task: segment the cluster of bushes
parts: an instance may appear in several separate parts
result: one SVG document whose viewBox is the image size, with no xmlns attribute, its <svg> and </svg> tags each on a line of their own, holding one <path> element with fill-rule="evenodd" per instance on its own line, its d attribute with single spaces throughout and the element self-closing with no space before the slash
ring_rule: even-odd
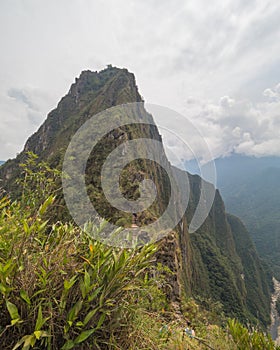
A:
<svg viewBox="0 0 280 350">
<path fill-rule="evenodd" d="M 45 349 L 71 349 L 75 347 L 83 349 L 113 347 L 123 342 L 129 342 L 132 326 L 138 312 L 148 300 L 157 296 L 158 302 L 154 307 L 164 306 L 165 300 L 163 294 L 150 279 L 148 274 L 157 247 L 153 244 L 137 249 L 126 250 L 106 246 L 92 239 L 91 235 L 68 223 L 51 223 L 48 214 L 55 202 L 54 185 L 58 173 L 52 170 L 44 163 L 36 164 L 36 157 L 32 156 L 23 168 L 24 174 L 22 182 L 23 187 L 21 200 L 12 202 L 3 194 L 0 203 L 0 309 L 0 336 L 2 349 L 30 348 Z M 152 307 L 146 311 L 153 312 Z"/>
<path fill-rule="evenodd" d="M 2 350 L 29 349 L 67 350 L 75 349 L 201 349 L 202 343 L 197 339 L 182 337 L 185 317 L 174 316 L 161 287 L 164 282 L 160 274 L 162 267 L 155 274 L 151 273 L 151 269 L 156 269 L 155 254 L 157 247 L 154 243 L 140 248 L 124 249 L 109 247 L 93 239 L 90 232 L 83 231 L 70 223 L 55 222 L 50 216 L 54 214 L 56 184 L 59 173 L 51 169 L 44 163 L 37 164 L 34 154 L 23 167 L 21 199 L 13 202 L 2 192 L 0 200 L 0 342 Z M 229 325 L 229 331 L 218 326 L 207 329 L 198 323 L 197 335 L 217 349 L 275 349 L 272 340 L 256 332 L 252 335 L 238 323 L 232 321 Z M 195 322 L 197 305 L 189 301 L 186 318 L 191 316 Z M 173 330 L 167 334 L 161 334 L 160 329 L 167 324 Z M 257 338 L 262 347 L 251 347 L 257 344 Z M 102 230 L 102 224 L 94 230 Z"/>
<path fill-rule="evenodd" d="M 271 337 L 261 332 L 256 329 L 249 329 L 242 325 L 237 320 L 233 319 L 228 321 L 228 328 L 233 340 L 236 345 L 236 349 L 241 350 L 275 350 L 280 349 L 280 347 L 275 345 Z"/>
</svg>

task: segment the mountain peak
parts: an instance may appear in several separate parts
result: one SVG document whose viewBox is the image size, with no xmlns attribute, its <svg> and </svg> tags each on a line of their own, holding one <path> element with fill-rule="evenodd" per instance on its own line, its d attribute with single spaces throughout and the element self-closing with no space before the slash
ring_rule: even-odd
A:
<svg viewBox="0 0 280 350">
<path fill-rule="evenodd" d="M 139 93 L 134 74 L 123 68 L 119 68 L 108 65 L 106 68 L 99 71 L 83 70 L 71 86 L 68 93 L 61 99 L 56 108 L 49 113 L 45 121 L 40 127 L 27 141 L 17 160 L 21 162 L 25 152 L 31 151 L 40 156 L 44 153 L 51 155 L 56 153 L 56 148 L 63 149 L 73 134 L 73 131 L 82 125 L 87 119 L 105 109 L 122 104 L 144 101 Z"/>
<path fill-rule="evenodd" d="M 68 95 L 75 99 L 75 103 L 78 103 L 80 99 L 84 100 L 85 95 L 90 94 L 91 99 L 102 90 L 102 92 L 106 91 L 106 94 L 108 94 L 107 90 L 112 84 L 115 91 L 113 92 L 120 92 L 124 88 L 126 88 L 127 96 L 127 101 L 123 99 L 122 103 L 134 102 L 143 100 L 139 94 L 134 75 L 124 68 L 119 68 L 109 65 L 104 69 L 99 71 L 95 71 L 87 70 L 82 71 L 80 75 L 71 86 Z"/>
<path fill-rule="evenodd" d="M 187 210 L 171 235 L 164 238 L 158 257 L 158 262 L 168 267 L 172 274 L 166 276 L 167 282 L 171 287 L 167 297 L 174 301 L 179 300 L 182 292 L 187 295 L 196 295 L 222 303 L 227 316 L 238 317 L 243 320 L 259 318 L 264 324 L 269 323 L 269 314 L 270 297 L 265 274 L 253 245 L 249 246 L 252 251 L 249 269 L 244 266 L 248 255 L 243 252 L 243 245 L 236 243 L 233 235 L 236 230 L 240 230 L 242 242 L 251 242 L 243 238 L 249 233 L 235 220 L 227 217 L 222 199 L 217 191 L 211 211 L 204 223 L 198 230 L 190 234 L 188 230 L 188 224 L 193 217 L 200 200 L 202 179 L 198 176 L 192 176 L 182 171 L 172 168 L 161 144 L 161 163 L 140 157 L 123 168 L 119 181 L 124 198 L 134 201 L 138 199 L 140 183 L 145 179 L 152 179 L 156 187 L 157 199 L 145 210 L 137 214 L 138 223 L 149 224 L 161 217 L 168 206 L 171 196 L 171 183 L 168 174 L 173 174 L 181 188 L 189 188 L 189 204 Z M 98 72 L 84 70 L 71 86 L 69 93 L 62 98 L 57 107 L 48 116 L 37 132 L 28 139 L 24 151 L 32 151 L 38 155 L 40 160 L 47 161 L 52 166 L 61 168 L 66 149 L 77 131 L 86 121 L 92 118 L 96 130 L 101 127 L 99 119 L 93 117 L 103 110 L 122 104 L 142 101 L 136 84 L 134 75 L 125 69 L 110 66 Z M 128 141 L 136 139 L 144 139 L 161 140 L 158 130 L 155 124 L 136 124 L 131 123 L 114 130 L 98 141 L 88 158 L 85 178 L 87 189 L 87 194 L 100 216 L 119 226 L 131 227 L 131 213 L 122 211 L 110 204 L 103 191 L 101 177 L 103 164 L 114 149 Z M 22 151 L 16 160 L 12 160 L 0 167 L 1 186 L 15 198 L 20 195 L 17 180 L 21 175 L 19 164 L 24 161 L 26 155 Z M 54 220 L 65 218 L 63 193 L 58 193 L 58 211 L 54 216 Z M 248 277 L 243 280 L 242 275 L 249 276 L 249 272 L 261 282 L 256 287 Z M 246 298 L 252 294 L 261 306 L 260 310 Z M 79 148 L 73 151 L 74 161 L 83 154 Z M 174 211 L 181 207 L 179 194 L 174 203 Z M 83 206 L 73 199 L 73 204 L 83 210 Z M 120 166 L 116 160 L 112 165 L 112 169 Z"/>
</svg>

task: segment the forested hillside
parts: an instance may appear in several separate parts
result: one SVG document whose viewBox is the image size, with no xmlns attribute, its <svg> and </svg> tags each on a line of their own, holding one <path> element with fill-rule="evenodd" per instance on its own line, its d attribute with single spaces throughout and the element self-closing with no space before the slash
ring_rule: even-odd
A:
<svg viewBox="0 0 280 350">
<path fill-rule="evenodd" d="M 276 278 L 280 279 L 280 228 L 279 224 L 280 220 L 280 189 L 279 185 L 280 173 L 280 158 L 274 157 L 255 158 L 235 155 L 231 157 L 217 160 L 218 185 L 225 200 L 227 210 L 241 218 L 247 227 L 261 257 L 271 268 Z"/>
</svg>

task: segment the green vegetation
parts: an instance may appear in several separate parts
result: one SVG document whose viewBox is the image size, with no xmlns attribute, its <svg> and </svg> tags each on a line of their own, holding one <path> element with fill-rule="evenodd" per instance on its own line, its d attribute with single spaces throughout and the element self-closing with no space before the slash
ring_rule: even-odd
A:
<svg viewBox="0 0 280 350">
<path fill-rule="evenodd" d="M 0 235 L 0 305 L 1 309 L 0 324 L 1 345 L 3 349 L 15 349 L 21 347 L 26 350 L 32 347 L 43 349 L 57 349 L 88 348 L 91 343 L 97 348 L 103 344 L 110 348 L 119 342 L 126 340 L 132 330 L 127 325 L 133 326 L 133 318 L 137 316 L 137 311 L 142 307 L 140 301 L 157 295 L 159 307 L 164 307 L 164 297 L 148 277 L 147 269 L 151 264 L 156 249 L 155 245 L 147 245 L 141 249 L 125 250 L 104 246 L 70 224 L 55 223 L 49 225 L 48 212 L 54 202 L 55 198 L 51 190 L 57 176 L 57 171 L 53 171 L 44 163 L 36 164 L 33 156 L 24 168 L 23 189 L 21 201 L 11 203 L 5 195 L 1 200 Z M 153 312 L 153 308 L 158 306 L 152 303 L 146 312 Z M 31 170 L 30 166 L 36 167 L 35 171 Z"/>
<path fill-rule="evenodd" d="M 237 346 L 237 350 L 269 350 L 280 349 L 280 347 L 275 346 L 274 342 L 272 341 L 271 337 L 259 332 L 255 329 L 249 330 L 243 326 L 235 320 L 229 320 L 228 325 L 229 331 L 233 339 Z"/>
<path fill-rule="evenodd" d="M 280 230 L 279 226 L 280 216 L 280 189 L 279 185 L 280 167 L 280 157 L 266 157 L 258 158 L 236 155 L 228 158 L 221 159 L 217 161 L 218 178 L 218 187 L 220 188 L 226 204 L 227 210 L 231 213 L 236 215 L 242 219 L 255 243 L 260 256 L 268 265 L 272 271 L 275 278 L 280 279 L 280 259 L 279 240 Z"/>
<path fill-rule="evenodd" d="M 22 195 L 20 200 L 12 202 L 3 194 L 0 203 L 0 340 L 2 349 L 97 349 L 187 349 L 201 349 L 205 344 L 215 349 L 276 349 L 270 339 L 260 333 L 255 332 L 251 333 L 235 321 L 230 321 L 228 331 L 221 313 L 221 304 L 200 300 L 200 306 L 192 299 L 188 299 L 180 305 L 181 312 L 175 314 L 172 305 L 163 292 L 166 274 L 170 273 L 167 267 L 155 264 L 156 245 L 151 244 L 138 249 L 118 249 L 106 246 L 92 239 L 89 233 L 83 232 L 70 223 L 51 223 L 48 216 L 55 204 L 56 182 L 60 172 L 51 169 L 46 163 L 37 163 L 35 155 L 30 155 L 29 161 L 23 166 Z M 183 330 L 186 324 L 186 319 L 191 319 L 196 331 L 196 338 L 183 337 Z M 246 334 L 250 347 L 240 347 Z M 263 347 L 253 347 L 261 343 Z M 159 331 L 166 328 L 167 332 Z M 95 230 L 102 229 L 102 225 Z"/>
<path fill-rule="evenodd" d="M 248 233 L 245 227 L 239 219 L 232 215 L 227 215 L 227 219 L 230 225 L 238 252 L 242 262 L 243 267 L 243 277 L 247 292 L 246 294 L 245 301 L 247 309 L 253 315 L 257 316 L 257 321 L 264 325 L 269 324 L 270 320 L 270 286 L 267 282 L 268 278 L 266 270 L 257 256 L 257 253 Z"/>
<path fill-rule="evenodd" d="M 224 311 L 227 317 L 236 318 L 244 324 L 251 323 L 249 324 L 261 325 L 265 330 L 270 321 L 270 298 L 269 277 L 266 272 L 246 229 L 239 219 L 230 215 L 226 214 L 222 199 L 217 191 L 216 197 L 209 215 L 202 226 L 195 232 L 190 235 L 190 239 L 193 247 L 192 271 L 192 279 L 195 279 L 196 283 L 194 287 L 195 293 L 205 298 L 209 298 L 216 302 L 222 303 Z M 192 197 L 190 203 L 191 204 L 187 214 L 188 221 L 191 219 L 199 198 L 199 192 L 198 188 L 202 180 L 197 176 L 189 176 Z"/>
<path fill-rule="evenodd" d="M 226 215 L 223 201 L 218 192 L 209 216 L 199 230 L 190 234 L 188 228 L 200 197 L 201 178 L 171 167 L 162 148 L 162 161 L 177 174 L 181 187 L 190 184 L 190 202 L 182 221 L 158 247 L 146 246 L 140 250 L 127 250 L 113 249 L 95 242 L 91 233 L 103 229 L 103 223 L 89 224 L 85 233 L 75 227 L 66 208 L 61 188 L 61 179 L 59 171 L 53 171 L 49 166 L 61 169 L 65 151 L 73 135 L 85 121 L 100 111 L 113 106 L 141 100 L 133 75 L 125 70 L 110 67 L 100 72 L 84 71 L 59 103 L 36 133 L 29 138 L 22 153 L 15 160 L 10 160 L 0 167 L 1 186 L 7 191 L 2 203 L 0 229 L 0 260 L 3 271 L 0 290 L 2 297 L 1 302 L 0 333 L 8 344 L 12 340 L 16 343 L 26 336 L 38 347 L 60 348 L 64 345 L 88 348 L 88 344 L 102 349 L 110 346 L 122 349 L 199 348 L 199 342 L 193 339 L 186 347 L 182 345 L 182 330 L 185 325 L 185 318 L 191 318 L 196 327 L 197 334 L 217 348 L 226 349 L 226 318 L 236 318 L 244 324 L 260 325 L 264 331 L 269 324 L 270 298 L 266 274 L 246 231 L 237 222 Z M 112 150 L 129 140 L 143 138 L 161 141 L 161 137 L 151 116 L 147 116 L 148 124 L 131 125 L 127 114 L 127 125 L 111 131 L 96 144 L 88 160 L 85 179 L 89 196 L 101 216 L 124 227 L 131 226 L 131 214 L 118 211 L 107 202 L 103 192 L 100 179 L 103 163 Z M 167 174 L 157 163 L 144 159 L 137 159 L 121 169 L 120 186 L 124 197 L 131 200 L 139 198 L 139 183 L 146 178 L 153 179 L 157 192 L 157 198 L 151 206 L 136 217 L 139 225 L 152 222 L 161 216 L 169 201 L 170 185 Z M 173 331 L 167 342 L 158 343 L 158 333 L 163 324 L 169 324 Z M 179 308 L 184 313 L 174 314 L 172 305 L 181 301 L 184 294 L 189 302 L 186 311 L 182 303 Z M 122 275 L 119 280 L 110 280 L 114 274 L 106 275 L 105 270 L 121 269 Z M 83 158 L 83 143 L 73 150 L 73 159 Z M 80 334 L 89 331 L 93 333 L 83 342 L 77 344 Z M 37 333 L 36 319 L 46 319 L 39 331 L 47 333 Z M 26 150 L 34 151 L 38 156 L 32 156 L 26 161 Z M 108 284 L 117 290 L 116 295 L 106 290 Z M 176 198 L 174 211 L 180 207 L 180 198 Z M 94 313 L 90 322 L 84 322 L 90 312 Z M 84 290 L 86 281 L 90 282 L 89 293 Z M 207 329 L 207 322 L 216 329 L 212 332 Z M 121 283 L 128 283 L 129 288 L 123 289 Z M 95 129 L 99 129 L 101 123 L 97 119 Z M 235 349 L 229 338 L 229 349 Z M 26 166 L 22 168 L 18 164 L 26 162 Z M 125 266 L 118 266 L 120 258 Z M 80 206 L 76 199 L 73 204 Z M 120 166 L 116 160 L 114 166 Z M 72 310 L 77 303 L 77 310 Z"/>
</svg>

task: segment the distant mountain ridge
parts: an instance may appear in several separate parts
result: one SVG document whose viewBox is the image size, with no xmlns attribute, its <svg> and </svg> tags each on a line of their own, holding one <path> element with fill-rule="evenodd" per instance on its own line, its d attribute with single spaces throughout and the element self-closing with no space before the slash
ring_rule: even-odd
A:
<svg viewBox="0 0 280 350">
<path fill-rule="evenodd" d="M 216 163 L 218 178 L 218 186 L 225 200 L 227 210 L 241 218 L 246 225 L 255 243 L 261 257 L 268 263 L 277 279 L 280 280 L 280 188 L 279 184 L 280 176 L 280 157 L 267 157 L 259 158 L 237 155 L 217 160 Z"/>
<path fill-rule="evenodd" d="M 270 323 L 270 292 L 267 276 L 246 230 L 237 218 L 227 216 L 223 201 L 218 190 L 216 192 L 214 204 L 204 224 L 194 233 L 188 233 L 188 225 L 193 215 L 200 196 L 201 178 L 175 168 L 173 168 L 177 178 L 184 184 L 190 182 L 190 204 L 180 223 L 162 242 L 162 247 L 158 254 L 158 261 L 169 267 L 174 273 L 168 281 L 173 290 L 167 291 L 171 300 L 179 300 L 182 295 L 191 295 L 222 302 L 226 315 L 240 318 L 244 323 L 248 320 L 255 321 L 259 320 L 263 326 Z M 16 159 L 7 161 L 0 169 L 0 177 L 3 181 L 3 187 L 15 198 L 19 193 L 15 180 L 20 176 L 19 165 L 26 157 L 25 152 L 30 151 L 38 154 L 39 158 L 48 162 L 54 166 L 60 167 L 67 147 L 73 135 L 85 121 L 97 113 L 110 107 L 132 102 L 141 102 L 142 98 L 138 91 L 133 74 L 124 69 L 109 67 L 99 72 L 84 71 L 71 87 L 68 94 L 61 99 L 56 109 L 50 112 L 45 122 L 27 141 L 23 152 L 18 155 Z M 130 125 L 117 129 L 102 139 L 92 153 L 88 161 L 88 171 L 87 178 L 88 192 L 99 211 L 107 219 L 124 225 L 129 224 L 131 215 L 120 213 L 109 205 L 101 190 L 100 168 L 110 151 L 126 140 L 143 137 L 161 141 L 161 137 L 151 117 L 151 125 Z M 146 177 L 152 177 L 157 188 L 158 197 L 156 203 L 138 216 L 139 224 L 153 222 L 165 209 L 168 202 L 170 189 L 167 174 L 155 163 L 139 160 L 124 170 L 121 183 L 124 194 L 128 199 L 137 199 L 139 183 Z M 241 246 L 236 242 L 235 233 L 243 237 L 247 249 L 251 252 L 248 266 Z M 167 167 L 171 167 L 162 145 L 162 158 Z M 249 278 L 250 274 L 263 283 L 256 284 Z M 254 293 L 257 303 L 249 299 Z M 59 204 L 63 205 L 63 197 Z"/>
</svg>

